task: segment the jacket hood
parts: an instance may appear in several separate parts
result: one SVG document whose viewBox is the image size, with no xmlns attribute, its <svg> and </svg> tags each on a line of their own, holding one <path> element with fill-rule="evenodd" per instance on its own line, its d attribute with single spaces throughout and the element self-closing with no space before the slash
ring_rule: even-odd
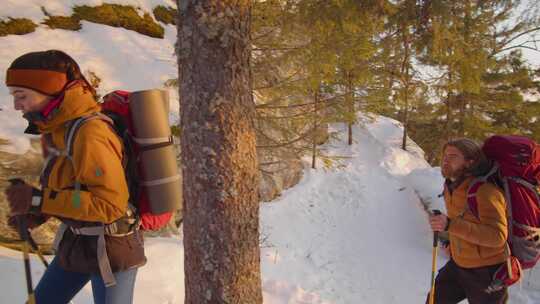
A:
<svg viewBox="0 0 540 304">
<path fill-rule="evenodd" d="M 30 122 L 35 124 L 41 133 L 48 133 L 57 128 L 64 125 L 68 121 L 100 111 L 100 106 L 96 101 L 94 97 L 90 91 L 84 88 L 83 84 L 78 84 L 67 89 L 64 93 L 63 98 L 59 106 L 48 115 L 46 119 Z"/>
</svg>

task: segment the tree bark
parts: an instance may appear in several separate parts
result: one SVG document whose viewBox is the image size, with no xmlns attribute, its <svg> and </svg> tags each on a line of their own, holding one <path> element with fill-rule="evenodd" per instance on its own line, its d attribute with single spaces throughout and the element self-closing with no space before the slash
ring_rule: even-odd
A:
<svg viewBox="0 0 540 304">
<path fill-rule="evenodd" d="M 255 111 L 251 92 L 250 49 L 251 0 L 232 1 L 216 0 L 183 0 L 178 2 L 179 11 L 178 40 L 177 50 L 179 67 L 180 91 L 182 163 L 185 212 L 184 219 L 185 273 L 185 304 L 220 303 L 262 303 L 261 281 L 260 274 L 258 176 L 254 123 Z"/>
</svg>

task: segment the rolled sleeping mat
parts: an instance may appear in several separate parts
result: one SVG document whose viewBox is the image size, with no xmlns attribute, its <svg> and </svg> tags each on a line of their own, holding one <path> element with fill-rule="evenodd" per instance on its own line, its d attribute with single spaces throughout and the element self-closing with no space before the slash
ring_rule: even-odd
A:
<svg viewBox="0 0 540 304">
<path fill-rule="evenodd" d="M 182 199 L 181 184 L 181 178 L 179 171 L 168 118 L 169 110 L 169 103 L 167 91 L 154 89 L 152 90 L 138 91 L 130 94 L 130 113 L 133 124 L 133 139 L 137 144 L 141 163 L 142 175 L 141 185 L 146 190 L 150 204 L 150 211 L 154 214 L 160 214 L 177 210 L 181 208 Z"/>
</svg>

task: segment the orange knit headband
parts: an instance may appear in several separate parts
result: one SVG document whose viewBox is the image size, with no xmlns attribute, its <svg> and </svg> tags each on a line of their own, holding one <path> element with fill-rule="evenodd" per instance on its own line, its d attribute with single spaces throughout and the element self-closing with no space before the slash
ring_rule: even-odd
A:
<svg viewBox="0 0 540 304">
<path fill-rule="evenodd" d="M 8 69 L 6 77 L 6 85 L 11 86 L 22 87 L 34 90 L 46 95 L 53 96 L 60 94 L 67 82 L 67 77 L 65 73 L 47 70 L 31 69 Z"/>
</svg>

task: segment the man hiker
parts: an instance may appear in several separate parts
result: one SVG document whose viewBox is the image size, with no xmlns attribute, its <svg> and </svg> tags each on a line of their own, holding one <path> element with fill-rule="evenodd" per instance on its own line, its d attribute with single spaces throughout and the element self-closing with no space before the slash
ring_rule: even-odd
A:
<svg viewBox="0 0 540 304">
<path fill-rule="evenodd" d="M 466 299 L 472 304 L 491 304 L 506 303 L 508 296 L 506 287 L 493 293 L 486 290 L 492 282 L 493 273 L 508 259 L 507 242 L 507 224 L 505 200 L 502 191 L 495 185 L 489 182 L 482 184 L 476 193 L 478 218 L 469 209 L 467 202 L 467 196 L 469 185 L 474 178 L 481 175 L 488 163 L 479 145 L 470 139 L 463 138 L 449 141 L 445 144 L 442 152 L 441 173 L 445 177 L 444 194 L 445 203 L 448 214 L 432 215 L 428 218 L 433 232 L 448 232 L 450 244 L 450 261 L 440 269 L 435 281 L 434 304 L 454 304 Z"/>
</svg>

